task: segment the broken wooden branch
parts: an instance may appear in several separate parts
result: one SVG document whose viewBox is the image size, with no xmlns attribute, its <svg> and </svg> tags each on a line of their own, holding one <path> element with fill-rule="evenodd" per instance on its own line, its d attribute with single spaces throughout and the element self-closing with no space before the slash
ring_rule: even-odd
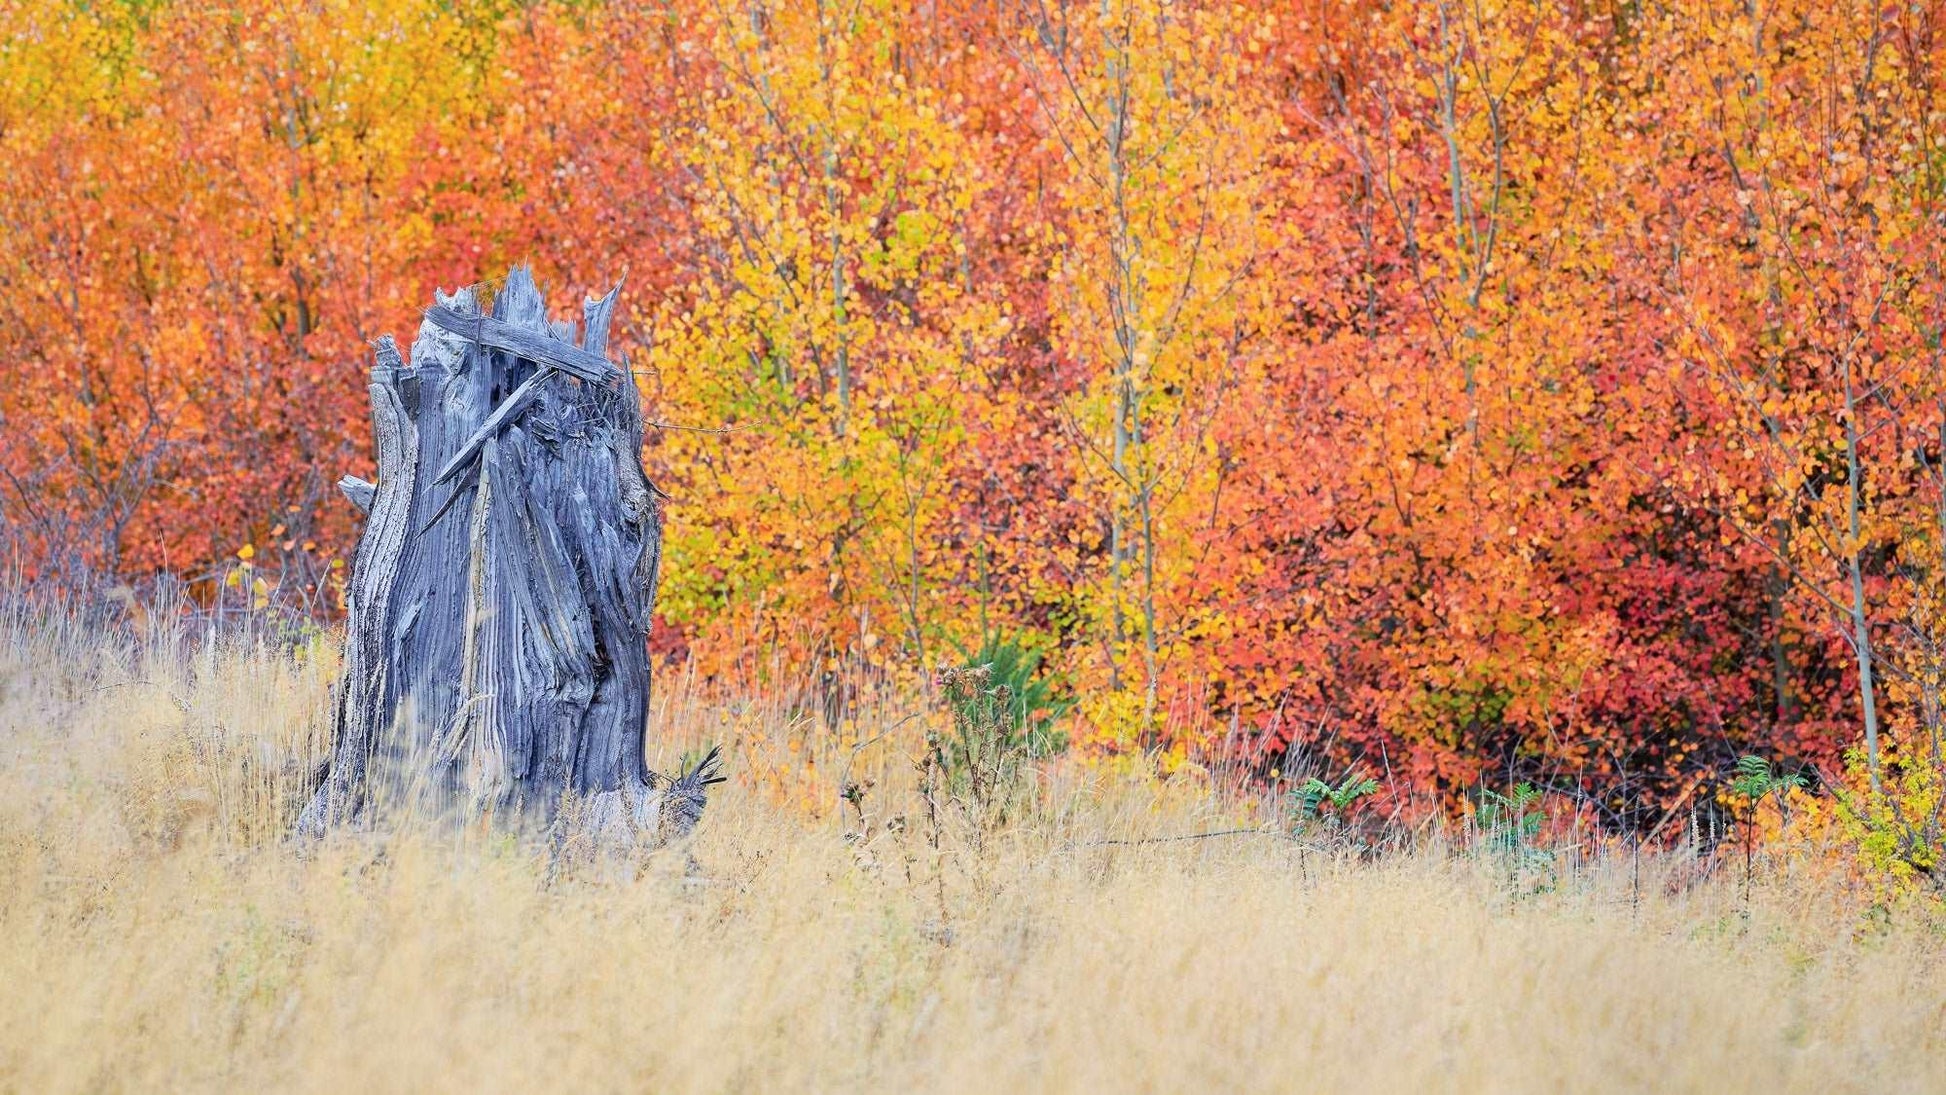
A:
<svg viewBox="0 0 1946 1095">
<path fill-rule="evenodd" d="M 461 336 L 489 349 L 501 351 L 525 360 L 555 367 L 592 383 L 611 383 L 621 376 L 621 371 L 600 354 L 553 338 L 545 333 L 528 330 L 489 316 L 466 313 L 448 305 L 436 304 L 425 311 L 426 317 L 447 332 Z"/>
</svg>

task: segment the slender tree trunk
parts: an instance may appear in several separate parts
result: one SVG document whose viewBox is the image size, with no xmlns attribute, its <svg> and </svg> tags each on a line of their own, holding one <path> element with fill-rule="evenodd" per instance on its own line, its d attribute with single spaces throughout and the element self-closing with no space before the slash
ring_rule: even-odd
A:
<svg viewBox="0 0 1946 1095">
<path fill-rule="evenodd" d="M 1851 591 L 1851 637 L 1858 669 L 1861 704 L 1863 713 L 1869 781 L 1874 794 L 1881 789 L 1879 734 L 1873 667 L 1873 653 L 1861 566 L 1862 539 L 1862 464 L 1852 363 L 1847 355 L 1844 364 L 1846 419 L 1847 513 L 1849 537 L 1846 547 Z"/>
<path fill-rule="evenodd" d="M 1791 681 L 1791 670 L 1785 638 L 1785 600 L 1790 588 L 1790 575 L 1782 564 L 1773 564 L 1766 580 L 1766 605 L 1771 631 L 1770 639 L 1773 683 L 1775 698 L 1775 718 L 1779 726 L 1795 723 L 1798 718 L 1798 707 Z M 1779 558 L 1788 558 L 1791 549 L 1789 523 L 1780 520 L 1773 525 L 1779 539 L 1776 550 Z"/>
<path fill-rule="evenodd" d="M 1103 138 L 1108 159 L 1112 221 L 1110 237 L 1110 321 L 1115 339 L 1112 456 L 1110 569 L 1112 612 L 1112 652 L 1110 662 L 1110 689 L 1122 688 L 1121 663 L 1127 639 L 1126 568 L 1132 555 L 1126 495 L 1132 479 L 1131 452 L 1140 442 L 1135 370 L 1138 339 L 1133 327 L 1139 305 L 1131 282 L 1133 257 L 1126 197 L 1127 177 L 1126 140 L 1129 121 L 1126 44 L 1116 40 L 1107 55 L 1108 86 L 1113 90 L 1106 106 L 1107 128 Z M 1102 4 L 1103 20 L 1108 18 L 1109 6 Z"/>
</svg>

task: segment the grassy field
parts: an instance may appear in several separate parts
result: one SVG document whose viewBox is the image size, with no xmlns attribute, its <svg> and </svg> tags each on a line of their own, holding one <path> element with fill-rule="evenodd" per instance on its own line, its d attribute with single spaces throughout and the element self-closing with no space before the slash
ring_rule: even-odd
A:
<svg viewBox="0 0 1946 1095">
<path fill-rule="evenodd" d="M 1250 822 L 1251 804 L 1218 801 L 1193 779 L 1133 785 L 1067 763 L 1045 772 L 1041 807 L 1029 820 L 984 837 L 951 811 L 930 822 L 900 735 L 869 740 L 898 716 L 874 707 L 838 741 L 767 693 L 713 701 L 676 680 L 657 697 L 654 759 L 663 765 L 704 739 L 731 745 L 733 773 L 691 847 L 560 871 L 532 841 L 427 829 L 343 838 L 303 854 L 282 839 L 325 726 L 330 651 L 305 659 L 155 636 L 145 644 L 14 606 L 0 613 L 0 1083 L 9 1092 L 208 1090 L 563 1091 L 1946 1091 L 1946 939 L 1917 913 L 1874 919 L 1832 884 L 1783 866 L 1761 872 L 1746 898 L 1739 863 L 1712 872 L 1692 856 L 1556 855 L 1547 877 L 1443 841 L 1365 861 L 1322 853 L 1274 833 L 1163 840 Z M 814 807 L 841 775 L 874 782 L 864 814 Z"/>
</svg>

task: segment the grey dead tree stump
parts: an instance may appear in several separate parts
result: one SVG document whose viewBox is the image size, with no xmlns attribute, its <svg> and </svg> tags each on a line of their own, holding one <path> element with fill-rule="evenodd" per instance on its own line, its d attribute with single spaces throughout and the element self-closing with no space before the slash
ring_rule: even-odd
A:
<svg viewBox="0 0 1946 1095">
<path fill-rule="evenodd" d="M 335 700 L 333 742 L 326 775 L 297 823 L 300 836 L 362 822 L 391 807 L 555 825 L 566 802 L 600 842 L 661 843 L 694 827 L 715 774 L 714 757 L 672 780 L 645 765 L 644 738 L 651 676 L 646 638 L 658 584 L 662 523 L 659 497 L 640 464 L 643 419 L 633 378 L 604 355 L 619 288 L 584 305 L 581 339 L 570 322 L 552 322 L 529 271 L 516 267 L 486 310 L 479 290 L 434 295 L 406 364 L 389 335 L 377 341 L 369 388 L 378 467 L 375 484 L 347 476 L 340 488 L 368 517 L 353 561 L 343 673 Z"/>
</svg>

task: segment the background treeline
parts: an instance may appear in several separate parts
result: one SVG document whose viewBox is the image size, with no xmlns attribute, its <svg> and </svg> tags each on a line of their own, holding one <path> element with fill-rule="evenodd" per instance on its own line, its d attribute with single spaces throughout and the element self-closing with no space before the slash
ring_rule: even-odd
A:
<svg viewBox="0 0 1946 1095">
<path fill-rule="evenodd" d="M 1437 0 L 1271 4 L 680 0 L 664 4 L 0 3 L 0 519 L 11 565 L 48 584 L 171 572 L 217 591 L 243 552 L 255 580 L 330 610 L 355 517 L 331 483 L 371 467 L 361 377 L 372 337 L 412 331 L 427 295 L 530 260 L 545 284 L 597 292 L 628 270 L 613 352 L 632 363 L 652 420 L 646 461 L 671 502 L 659 646 L 707 675 L 784 649 L 846 674 L 961 661 L 980 646 L 1041 651 L 1075 705 L 1063 726 L 1084 747 L 1172 764 L 1224 750 L 1270 770 L 1361 761 L 1418 802 L 1532 780 L 1611 824 L 1654 830 L 1746 752 L 1836 777 L 1851 746 L 1860 784 L 1881 776 L 1937 815 L 1942 517 L 1946 9 L 1855 0 Z"/>
</svg>

